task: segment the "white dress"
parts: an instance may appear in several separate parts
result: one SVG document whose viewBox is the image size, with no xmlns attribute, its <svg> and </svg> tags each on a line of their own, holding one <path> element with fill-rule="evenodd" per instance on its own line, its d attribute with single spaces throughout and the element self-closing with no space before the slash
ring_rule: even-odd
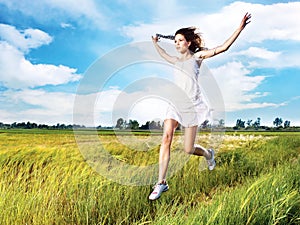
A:
<svg viewBox="0 0 300 225">
<path fill-rule="evenodd" d="M 173 91 L 169 106 L 168 106 L 165 119 L 173 119 L 179 122 L 182 126 L 187 127 L 197 126 L 204 122 L 205 120 L 209 118 L 209 108 L 200 89 L 198 82 L 199 70 L 203 59 L 192 56 L 191 58 L 185 61 L 179 61 L 175 63 L 174 79 L 174 83 L 176 87 Z"/>
</svg>

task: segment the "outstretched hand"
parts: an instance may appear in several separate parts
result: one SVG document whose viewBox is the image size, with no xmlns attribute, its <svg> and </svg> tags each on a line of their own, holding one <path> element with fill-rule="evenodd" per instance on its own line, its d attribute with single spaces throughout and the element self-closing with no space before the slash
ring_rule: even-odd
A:
<svg viewBox="0 0 300 225">
<path fill-rule="evenodd" d="M 246 25 L 250 23 L 251 21 L 250 22 L 251 16 L 252 15 L 247 12 L 243 18 L 240 25 L 240 28 L 243 29 L 247 26 Z"/>
<path fill-rule="evenodd" d="M 153 37 L 152 35 L 152 41 L 155 43 L 157 43 L 159 40 L 158 36 Z"/>
</svg>

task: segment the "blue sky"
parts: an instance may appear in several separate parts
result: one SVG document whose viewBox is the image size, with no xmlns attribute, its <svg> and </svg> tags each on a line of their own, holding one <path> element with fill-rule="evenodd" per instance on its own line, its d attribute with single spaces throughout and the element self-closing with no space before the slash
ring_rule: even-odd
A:
<svg viewBox="0 0 300 225">
<path fill-rule="evenodd" d="M 7 123 L 29 121 L 38 123 L 53 124 L 59 123 L 72 124 L 74 100 L 78 94 L 77 89 L 84 80 L 88 70 L 95 62 L 119 47 L 142 41 L 150 41 L 150 36 L 156 33 L 171 34 L 181 27 L 196 26 L 201 30 L 207 47 L 214 47 L 223 43 L 237 28 L 243 15 L 247 12 L 252 13 L 252 20 L 231 48 L 225 53 L 204 61 L 222 94 L 225 106 L 225 120 L 227 125 L 234 125 L 238 117 L 244 120 L 260 118 L 262 124 L 271 126 L 276 117 L 291 121 L 291 125 L 300 125 L 300 94 L 299 90 L 300 76 L 300 26 L 299 21 L 300 1 L 213 1 L 193 0 L 188 3 L 179 0 L 139 1 L 118 0 L 114 1 L 81 0 L 75 1 L 44 0 L 38 1 L 0 0 L 0 122 Z M 170 69 L 167 65 L 156 65 L 145 63 L 121 68 L 106 82 L 106 86 L 96 93 L 82 94 L 81 99 L 89 98 L 92 94 L 97 101 L 94 108 L 95 125 L 109 125 L 116 122 L 112 118 L 112 111 L 116 109 L 114 103 L 121 93 L 136 98 L 136 102 L 126 117 L 139 120 L 141 123 L 160 116 L 163 110 L 154 99 L 141 97 L 137 92 L 149 88 L 149 84 L 128 91 L 128 87 L 143 78 L 168 76 Z M 122 60 L 121 56 L 116 55 L 114 61 Z M 163 88 L 156 84 L 156 89 Z"/>
</svg>

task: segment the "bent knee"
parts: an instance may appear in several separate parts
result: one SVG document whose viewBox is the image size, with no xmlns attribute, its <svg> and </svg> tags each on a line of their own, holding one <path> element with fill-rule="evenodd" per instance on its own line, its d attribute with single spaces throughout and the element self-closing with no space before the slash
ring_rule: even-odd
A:
<svg viewBox="0 0 300 225">
<path fill-rule="evenodd" d="M 193 147 L 185 147 L 184 149 L 185 153 L 189 154 L 190 155 L 194 154 L 195 150 L 195 148 Z"/>
</svg>

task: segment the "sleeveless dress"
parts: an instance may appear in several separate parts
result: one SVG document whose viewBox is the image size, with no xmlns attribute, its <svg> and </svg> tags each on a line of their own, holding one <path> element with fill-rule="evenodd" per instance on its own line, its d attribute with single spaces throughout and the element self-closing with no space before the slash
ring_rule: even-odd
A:
<svg viewBox="0 0 300 225">
<path fill-rule="evenodd" d="M 173 91 L 172 95 L 170 99 L 170 103 L 167 109 L 166 115 L 165 119 L 173 119 L 180 123 L 184 127 L 189 127 L 198 126 L 202 124 L 205 120 L 209 118 L 209 108 L 207 103 L 201 91 L 198 83 L 199 71 L 203 59 L 192 56 L 190 59 L 183 61 L 179 61 L 175 63 L 174 79 L 174 83 L 176 87 Z"/>
</svg>

